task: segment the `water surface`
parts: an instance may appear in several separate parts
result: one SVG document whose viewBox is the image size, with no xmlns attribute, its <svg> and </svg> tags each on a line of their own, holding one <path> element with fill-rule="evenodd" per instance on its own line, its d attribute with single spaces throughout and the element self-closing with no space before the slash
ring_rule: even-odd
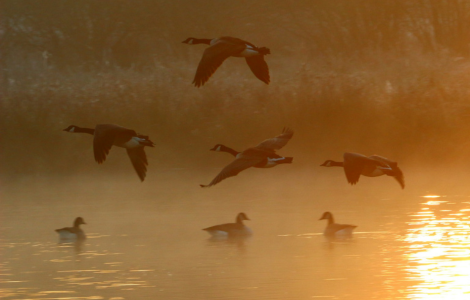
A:
<svg viewBox="0 0 470 300">
<path fill-rule="evenodd" d="M 0 253 L 0 299 L 468 299 L 470 295 L 470 192 L 463 186 L 432 185 L 425 179 L 413 186 L 413 177 L 407 176 L 408 187 L 404 191 L 390 178 L 366 178 L 353 187 L 347 185 L 342 172 L 320 174 L 318 170 L 290 171 L 281 168 L 271 171 L 269 175 L 253 170 L 208 189 L 202 189 L 197 185 L 210 179 L 215 170 L 197 173 L 184 169 L 167 170 L 141 184 L 134 177 L 94 178 L 83 176 L 58 178 L 28 177 L 3 183 Z M 237 213 L 244 211 L 251 218 L 245 223 L 255 232 L 251 238 L 212 240 L 202 228 L 222 223 L 233 222 Z M 328 240 L 321 234 L 327 222 L 318 220 L 324 211 L 331 211 L 338 222 L 358 225 L 353 238 L 346 240 Z M 89 237 L 81 244 L 59 243 L 54 229 L 70 225 L 76 216 L 82 216 L 88 224 L 83 227 Z"/>
</svg>

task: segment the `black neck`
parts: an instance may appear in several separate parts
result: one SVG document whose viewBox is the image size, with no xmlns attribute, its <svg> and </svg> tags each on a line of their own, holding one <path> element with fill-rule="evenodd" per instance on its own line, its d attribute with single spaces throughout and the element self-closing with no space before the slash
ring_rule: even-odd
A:
<svg viewBox="0 0 470 300">
<path fill-rule="evenodd" d="M 222 152 L 226 152 L 232 154 L 233 156 L 237 156 L 240 152 L 237 151 L 231 148 L 225 146 L 221 146 L 221 147 L 220 151 Z"/>
<path fill-rule="evenodd" d="M 335 166 L 342 167 L 344 166 L 344 163 L 343 162 L 339 162 L 331 161 L 331 166 Z"/>
<path fill-rule="evenodd" d="M 72 132 L 77 133 L 87 133 L 93 135 L 94 135 L 95 130 L 90 128 L 85 128 L 75 127 L 74 131 Z"/>
<path fill-rule="evenodd" d="M 238 215 L 240 216 L 237 216 L 236 221 L 237 224 L 243 224 L 243 221 L 242 216 Z"/>
<path fill-rule="evenodd" d="M 334 224 L 334 219 L 332 215 L 331 214 L 329 219 L 328 217 L 328 224 Z"/>
<path fill-rule="evenodd" d="M 73 227 L 75 228 L 79 228 L 80 227 L 80 223 L 77 221 L 75 221 Z"/>
<path fill-rule="evenodd" d="M 192 44 L 205 44 L 210 45 L 210 44 L 212 40 L 213 39 L 198 39 L 195 38 L 192 40 Z"/>
</svg>

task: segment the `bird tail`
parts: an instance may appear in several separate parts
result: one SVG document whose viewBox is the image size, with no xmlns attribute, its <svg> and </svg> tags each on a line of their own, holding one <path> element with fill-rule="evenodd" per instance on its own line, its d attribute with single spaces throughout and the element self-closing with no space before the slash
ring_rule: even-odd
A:
<svg viewBox="0 0 470 300">
<path fill-rule="evenodd" d="M 258 52 L 263 55 L 271 54 L 270 49 L 266 47 L 260 47 L 259 49 L 258 47 Z"/>
<path fill-rule="evenodd" d="M 141 139 L 139 142 L 142 146 L 154 147 L 155 145 L 151 140 L 150 141 L 148 136 L 141 135 L 137 136 Z"/>
</svg>

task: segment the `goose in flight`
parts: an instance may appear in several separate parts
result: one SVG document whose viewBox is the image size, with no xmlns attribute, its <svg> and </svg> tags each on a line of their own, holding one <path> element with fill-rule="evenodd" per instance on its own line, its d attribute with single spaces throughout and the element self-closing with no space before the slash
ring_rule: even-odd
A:
<svg viewBox="0 0 470 300">
<path fill-rule="evenodd" d="M 356 184 L 359 180 L 360 175 L 371 177 L 375 177 L 383 175 L 393 176 L 404 190 L 405 185 L 403 172 L 398 168 L 397 163 L 386 158 L 375 155 L 367 157 L 361 154 L 353 153 L 344 153 L 344 162 L 339 162 L 328 160 L 319 166 L 330 167 L 343 167 L 348 182 L 352 185 Z"/>
<path fill-rule="evenodd" d="M 201 44 L 211 45 L 204 51 L 201 61 L 199 63 L 194 79 L 192 83 L 197 87 L 204 85 L 221 64 L 229 57 L 245 57 L 247 63 L 254 75 L 268 85 L 270 81 L 269 69 L 267 64 L 264 59 L 265 55 L 270 54 L 270 50 L 265 47 L 258 47 L 246 41 L 237 38 L 225 36 L 223 37 L 212 39 L 206 39 L 188 38 L 182 42 L 190 45 Z"/>
<path fill-rule="evenodd" d="M 68 126 L 64 131 L 74 133 L 87 133 L 94 136 L 93 143 L 94 156 L 96 161 L 101 164 L 105 161 L 110 149 L 113 145 L 119 147 L 126 148 L 128 155 L 135 170 L 141 181 L 145 180 L 148 162 L 144 149 L 145 146 L 154 147 L 154 143 L 150 141 L 148 136 L 138 134 L 133 130 L 116 125 L 110 124 L 98 124 L 94 129 L 90 128 L 83 128 L 73 125 Z"/>
<path fill-rule="evenodd" d="M 222 170 L 208 185 L 199 185 L 202 187 L 210 187 L 229 177 L 235 176 L 242 171 L 250 167 L 264 168 L 268 168 L 276 166 L 280 164 L 288 163 L 292 163 L 294 157 L 283 157 L 275 153 L 275 150 L 278 150 L 285 146 L 293 136 L 293 131 L 288 128 L 284 128 L 281 134 L 273 138 L 265 140 L 256 146 L 245 150 L 241 152 L 237 152 L 234 150 L 220 144 L 209 150 L 214 151 L 228 152 L 235 156 L 235 160 L 234 160 L 224 168 Z"/>
</svg>

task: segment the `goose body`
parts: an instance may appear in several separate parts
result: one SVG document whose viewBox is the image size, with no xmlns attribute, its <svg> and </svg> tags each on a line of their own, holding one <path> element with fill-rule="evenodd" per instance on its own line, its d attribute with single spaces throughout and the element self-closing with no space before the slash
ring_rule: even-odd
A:
<svg viewBox="0 0 470 300">
<path fill-rule="evenodd" d="M 94 156 L 96 161 L 101 164 L 105 161 L 111 147 L 114 146 L 125 148 L 135 170 L 141 181 L 144 181 L 146 174 L 148 164 L 146 154 L 144 150 L 144 146 L 154 147 L 154 143 L 150 141 L 148 136 L 137 134 L 134 130 L 125 128 L 114 124 L 98 124 L 94 129 L 88 128 L 83 128 L 73 125 L 71 125 L 63 130 L 72 133 L 87 133 L 94 136 L 93 143 Z"/>
<path fill-rule="evenodd" d="M 62 240 L 82 240 L 86 238 L 86 236 L 82 229 L 80 227 L 81 224 L 86 224 L 83 219 L 84 218 L 78 217 L 77 217 L 74 222 L 73 227 L 67 227 L 54 230 L 59 234 L 59 238 Z"/>
<path fill-rule="evenodd" d="M 235 223 L 229 223 L 217 225 L 202 229 L 204 230 L 214 237 L 228 237 L 243 236 L 247 236 L 252 234 L 252 230 L 243 224 L 243 220 L 251 220 L 242 212 L 237 215 Z"/>
<path fill-rule="evenodd" d="M 371 177 L 375 177 L 385 175 L 394 177 L 404 190 L 405 185 L 403 172 L 398 168 L 397 163 L 381 156 L 374 155 L 369 157 L 356 153 L 343 153 L 344 162 L 338 162 L 330 160 L 325 161 L 321 166 L 328 167 L 343 167 L 347 180 L 352 185 L 356 184 L 359 180 L 360 175 Z"/>
<path fill-rule="evenodd" d="M 248 65 L 255 76 L 268 85 L 270 81 L 269 69 L 267 64 L 264 59 L 265 55 L 270 54 L 270 50 L 265 47 L 258 47 L 246 41 L 237 38 L 225 36 L 223 37 L 212 39 L 206 39 L 188 38 L 182 42 L 190 45 L 201 44 L 206 44 L 210 46 L 206 49 L 198 66 L 193 82 L 193 84 L 197 87 L 204 85 L 221 64 L 229 57 L 244 57 Z"/>
<path fill-rule="evenodd" d="M 207 185 L 201 185 L 201 187 L 210 187 L 229 177 L 235 176 L 242 171 L 250 167 L 263 168 L 270 168 L 285 163 L 292 163 L 294 157 L 283 157 L 275 153 L 275 150 L 281 149 L 282 147 L 286 145 L 293 135 L 293 131 L 285 127 L 281 134 L 273 138 L 265 140 L 255 147 L 249 148 L 241 152 L 239 152 L 218 143 L 215 147 L 209 150 L 213 151 L 226 152 L 235 156 L 235 160 L 229 164 Z"/>
<path fill-rule="evenodd" d="M 325 212 L 319 220 L 328 220 L 327 226 L 326 227 L 324 231 L 324 235 L 328 237 L 351 236 L 353 231 L 357 226 L 353 225 L 345 224 L 338 224 L 334 222 L 333 214 L 329 212 Z"/>
</svg>

